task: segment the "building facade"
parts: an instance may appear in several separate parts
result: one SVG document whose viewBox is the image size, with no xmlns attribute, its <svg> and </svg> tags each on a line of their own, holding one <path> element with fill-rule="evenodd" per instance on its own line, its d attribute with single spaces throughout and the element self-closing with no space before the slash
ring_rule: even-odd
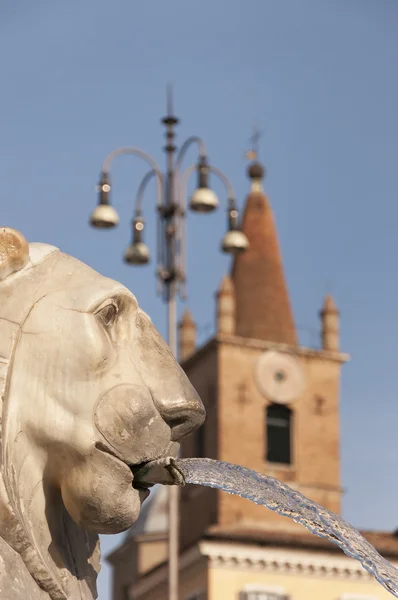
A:
<svg viewBox="0 0 398 600">
<path fill-rule="evenodd" d="M 335 513 L 341 510 L 339 405 L 341 368 L 349 358 L 339 348 L 339 312 L 332 298 L 327 296 L 320 311 L 320 348 L 314 349 L 299 345 L 285 278 L 272 209 L 263 188 L 264 168 L 257 161 L 247 169 L 251 184 L 243 212 L 242 228 L 250 243 L 248 251 L 236 257 L 230 274 L 223 279 L 216 296 L 216 329 L 214 337 L 197 349 L 195 322 L 186 311 L 179 326 L 180 358 L 183 367 L 205 404 L 207 417 L 205 425 L 182 443 L 182 456 L 206 457 L 241 465 L 277 478 Z M 356 561 L 347 557 L 334 545 L 313 535 L 290 519 L 236 496 L 212 489 L 188 485 L 181 489 L 180 518 L 180 600 L 383 600 L 391 597 Z M 125 542 L 108 558 L 113 567 L 113 600 L 167 600 L 167 496 L 165 488 L 160 488 L 144 507 L 139 521 L 126 536 Z M 367 538 L 390 562 L 398 561 L 398 538 L 390 533 L 364 532 Z"/>
</svg>

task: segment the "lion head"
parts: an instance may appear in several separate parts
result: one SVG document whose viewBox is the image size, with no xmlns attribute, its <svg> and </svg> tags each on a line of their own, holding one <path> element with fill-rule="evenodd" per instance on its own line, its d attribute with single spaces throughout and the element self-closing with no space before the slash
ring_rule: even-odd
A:
<svg viewBox="0 0 398 600">
<path fill-rule="evenodd" d="M 150 492 L 134 482 L 134 468 L 149 461 L 178 453 L 180 439 L 202 424 L 205 413 L 199 397 L 149 318 L 139 307 L 135 296 L 119 283 L 104 277 L 79 261 L 51 246 L 25 243 L 21 235 L 9 229 L 0 229 L 0 389 L 2 400 L 2 477 L 11 511 L 50 574 L 57 578 L 65 566 L 65 553 L 57 547 L 60 514 L 65 514 L 84 531 L 99 533 L 118 533 L 130 527 L 138 518 L 141 504 Z"/>
</svg>

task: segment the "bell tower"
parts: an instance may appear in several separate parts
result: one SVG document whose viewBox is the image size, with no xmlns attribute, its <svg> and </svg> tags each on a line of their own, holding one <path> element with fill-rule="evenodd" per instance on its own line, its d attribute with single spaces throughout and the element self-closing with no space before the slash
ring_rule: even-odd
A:
<svg viewBox="0 0 398 600">
<path fill-rule="evenodd" d="M 319 348 L 302 347 L 298 339 L 285 277 L 273 211 L 263 188 L 264 168 L 257 160 L 248 167 L 250 186 L 243 213 L 242 228 L 249 241 L 248 251 L 235 257 L 230 275 L 223 278 L 216 296 L 216 335 L 200 349 L 191 351 L 182 365 L 206 406 L 207 418 L 203 427 L 182 443 L 182 456 L 203 456 L 242 465 L 277 478 L 334 512 L 339 513 L 341 502 L 340 462 L 339 396 L 341 366 L 350 358 L 339 351 L 339 312 L 331 296 L 327 296 L 320 312 L 321 322 Z M 207 531 L 227 533 L 233 531 L 266 529 L 278 531 L 301 527 L 290 520 L 240 498 L 210 489 L 187 486 L 182 489 L 181 504 L 181 545 L 186 548 L 205 536 Z M 185 341 L 181 339 L 182 357 L 186 356 Z"/>
</svg>

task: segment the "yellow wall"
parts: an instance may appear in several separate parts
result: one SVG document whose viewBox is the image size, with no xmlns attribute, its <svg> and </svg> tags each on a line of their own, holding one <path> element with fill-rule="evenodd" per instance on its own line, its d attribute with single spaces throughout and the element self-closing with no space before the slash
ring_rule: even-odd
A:
<svg viewBox="0 0 398 600">
<path fill-rule="evenodd" d="M 373 600 L 392 600 L 392 596 L 373 579 L 357 581 L 348 579 L 341 579 L 315 576 L 283 575 L 275 573 L 248 572 L 224 568 L 209 568 L 209 591 L 208 600 L 238 600 L 240 591 L 248 584 L 255 584 L 262 586 L 284 587 L 284 592 L 293 600 L 339 600 L 343 594 L 357 594 Z"/>
<path fill-rule="evenodd" d="M 138 572 L 140 575 L 147 572 L 151 569 L 167 560 L 168 552 L 168 544 L 167 540 L 151 541 L 146 542 L 144 541 L 137 545 L 138 555 Z"/>
<path fill-rule="evenodd" d="M 179 592 L 179 599 L 184 600 L 195 593 L 206 591 L 208 586 L 208 577 L 207 558 L 201 557 L 180 571 Z M 168 600 L 168 576 L 167 565 L 165 565 L 162 570 L 161 576 L 157 582 L 152 585 L 145 591 L 139 590 L 140 584 L 139 582 L 137 588 L 134 591 L 134 585 L 131 587 L 134 592 L 133 597 L 142 600 Z"/>
</svg>

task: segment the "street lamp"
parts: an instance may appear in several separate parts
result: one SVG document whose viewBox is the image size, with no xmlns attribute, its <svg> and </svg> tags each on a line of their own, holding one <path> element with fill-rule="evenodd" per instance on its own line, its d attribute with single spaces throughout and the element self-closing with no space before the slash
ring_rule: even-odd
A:
<svg viewBox="0 0 398 600">
<path fill-rule="evenodd" d="M 218 169 L 208 164 L 204 142 L 199 137 L 191 137 L 186 140 L 175 157 L 176 148 L 174 144 L 175 128 L 179 121 L 173 114 L 170 90 L 168 96 L 168 115 L 161 120 L 166 129 L 166 143 L 165 150 L 167 158 L 166 172 L 163 174 L 152 157 L 138 148 L 119 148 L 108 155 L 103 164 L 98 190 L 99 194 L 99 201 L 90 218 L 91 225 L 97 228 L 108 229 L 117 225 L 119 221 L 118 214 L 110 203 L 110 165 L 116 156 L 128 154 L 137 156 L 145 160 L 152 167 L 142 180 L 137 193 L 132 224 L 132 239 L 124 254 L 124 262 L 134 265 L 146 265 L 150 260 L 150 251 L 144 240 L 145 223 L 142 214 L 142 205 L 145 189 L 150 180 L 155 177 L 157 184 L 157 276 L 159 288 L 168 307 L 168 342 L 173 354 L 177 356 L 177 294 L 184 298 L 186 277 L 185 270 L 186 189 L 189 177 L 195 170 L 197 174 L 197 186 L 189 201 L 189 209 L 199 213 L 210 213 L 218 207 L 218 198 L 209 186 L 209 173 L 213 173 L 224 183 L 228 197 L 227 208 L 228 224 L 227 231 L 221 243 L 222 251 L 231 254 L 243 252 L 248 246 L 248 240 L 238 227 L 238 210 L 232 186 L 226 176 Z M 178 600 L 179 550 L 179 487 L 169 486 L 169 600 Z M 189 147 L 195 143 L 199 149 L 199 161 L 182 172 L 182 162 Z"/>
<path fill-rule="evenodd" d="M 234 203 L 230 203 L 228 210 L 228 230 L 222 239 L 221 250 L 226 253 L 237 254 L 245 251 L 248 247 L 248 240 L 245 234 L 239 229 L 238 222 L 238 212 Z"/>
<path fill-rule="evenodd" d="M 98 205 L 94 210 L 90 218 L 90 222 L 92 226 L 105 229 L 114 227 L 118 224 L 119 218 L 116 211 L 109 203 L 109 196 L 111 187 L 110 185 L 108 173 L 103 172 L 97 189 L 99 193 L 99 201 Z"/>
<path fill-rule="evenodd" d="M 198 183 L 196 189 L 191 197 L 189 205 L 190 209 L 196 212 L 203 213 L 211 212 L 217 208 L 218 204 L 218 199 L 214 192 L 209 188 L 208 179 L 209 167 L 205 156 L 201 156 L 197 167 L 198 177 Z"/>
<path fill-rule="evenodd" d="M 147 245 L 142 240 L 144 225 L 143 219 L 137 214 L 133 220 L 133 233 L 132 242 L 125 251 L 124 260 L 127 264 L 136 265 L 144 265 L 150 263 L 150 251 Z"/>
</svg>

